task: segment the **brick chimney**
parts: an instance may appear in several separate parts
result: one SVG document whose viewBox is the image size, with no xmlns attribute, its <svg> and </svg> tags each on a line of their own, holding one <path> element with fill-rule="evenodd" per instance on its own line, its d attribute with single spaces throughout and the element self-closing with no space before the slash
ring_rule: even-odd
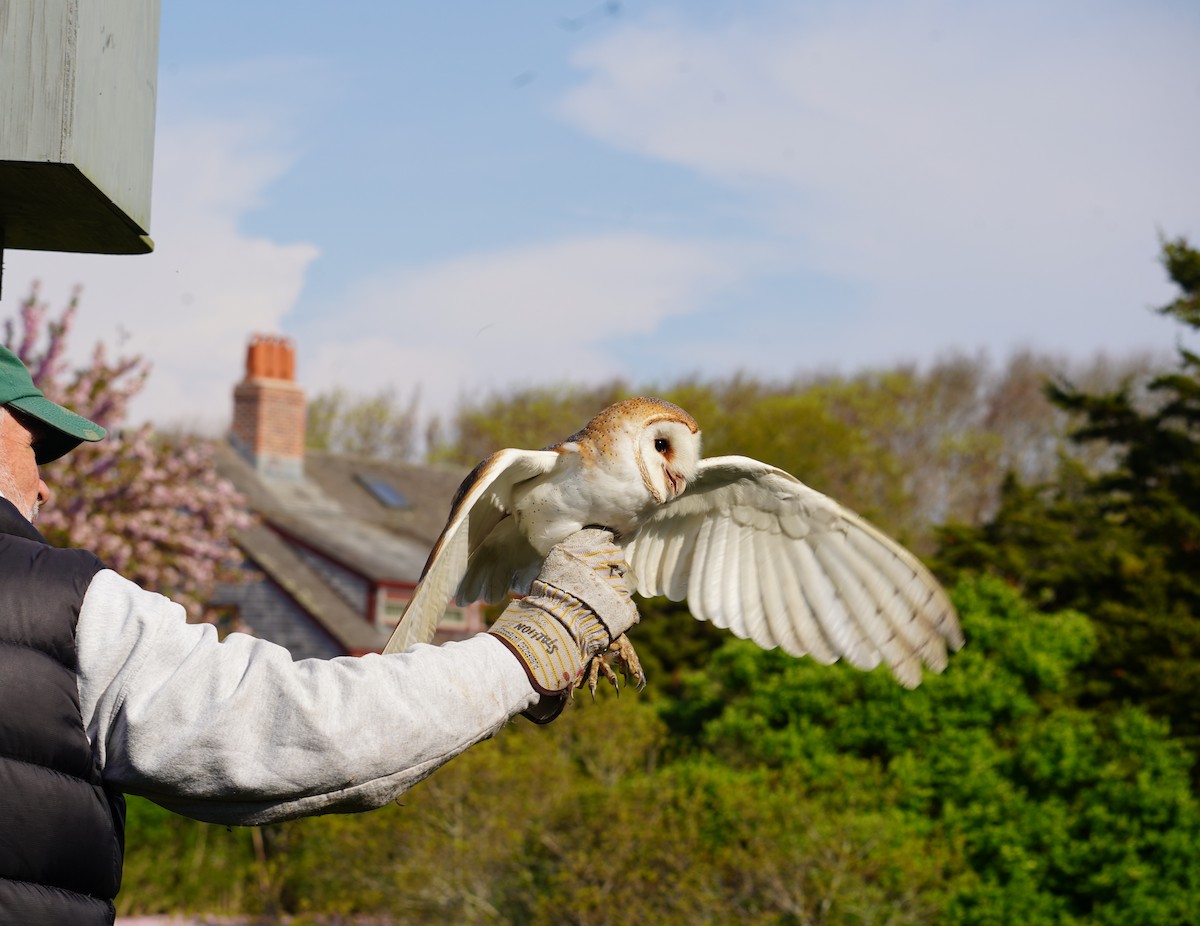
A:
<svg viewBox="0 0 1200 926">
<path fill-rule="evenodd" d="M 264 335 L 253 335 L 247 348 L 245 378 L 234 388 L 234 410 L 231 441 L 262 476 L 296 481 L 302 478 L 305 442 L 306 408 L 304 393 L 295 381 L 295 349 L 290 339 Z"/>
</svg>

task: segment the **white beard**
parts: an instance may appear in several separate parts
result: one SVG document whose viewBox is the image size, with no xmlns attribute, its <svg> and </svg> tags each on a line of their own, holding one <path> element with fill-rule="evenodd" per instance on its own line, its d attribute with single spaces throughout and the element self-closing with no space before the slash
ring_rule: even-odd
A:
<svg viewBox="0 0 1200 926">
<path fill-rule="evenodd" d="M 12 502 L 20 511 L 20 505 L 16 500 L 20 494 L 17 490 L 10 473 L 0 468 L 0 498 L 4 498 Z M 40 510 L 40 501 L 35 497 L 30 510 L 20 512 L 31 524 L 35 522 Z"/>
</svg>

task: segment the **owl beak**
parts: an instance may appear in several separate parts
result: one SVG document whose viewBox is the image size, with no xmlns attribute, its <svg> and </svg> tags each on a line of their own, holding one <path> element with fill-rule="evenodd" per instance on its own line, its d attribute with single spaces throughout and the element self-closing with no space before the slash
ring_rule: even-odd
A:
<svg viewBox="0 0 1200 926">
<path fill-rule="evenodd" d="M 668 469 L 665 473 L 669 488 L 668 496 L 670 501 L 679 497 L 686 488 L 686 479 L 681 476 L 677 476 Z"/>
</svg>

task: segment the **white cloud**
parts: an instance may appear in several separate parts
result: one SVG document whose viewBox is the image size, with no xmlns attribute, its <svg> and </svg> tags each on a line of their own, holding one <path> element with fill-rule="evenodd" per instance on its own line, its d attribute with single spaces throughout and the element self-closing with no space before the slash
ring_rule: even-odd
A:
<svg viewBox="0 0 1200 926">
<path fill-rule="evenodd" d="M 80 312 L 72 339 L 72 353 L 82 361 L 98 339 L 126 352 L 143 354 L 154 364 L 151 380 L 130 411 L 134 421 L 153 420 L 162 425 L 182 424 L 215 433 L 227 424 L 231 411 L 230 386 L 240 378 L 248 334 L 277 331 L 301 291 L 306 270 L 318 252 L 309 244 L 284 244 L 247 233 L 240 224 L 268 185 L 286 171 L 289 161 L 269 140 L 266 118 L 254 120 L 177 120 L 160 126 L 157 136 L 151 234 L 157 248 L 151 255 L 124 257 L 12 251 L 5 255 L 4 303 L 10 315 L 34 278 L 42 282 L 42 294 L 57 312 L 77 283 L 83 286 Z"/>
<path fill-rule="evenodd" d="M 1009 348 L 1022 342 L 1078 351 L 1152 342 L 1156 337 L 1138 307 L 1170 295 L 1155 259 L 1157 229 L 1173 234 L 1195 232 L 1194 164 L 1200 163 L 1200 122 L 1180 118 L 1194 109 L 1200 78 L 1194 52 L 1200 25 L 1187 11 L 1154 6 L 1073 8 L 1041 4 L 969 5 L 937 2 L 833 7 L 822 17 L 781 7 L 768 14 L 701 29 L 668 17 L 628 25 L 576 54 L 586 78 L 561 104 L 565 118 L 609 144 L 688 168 L 741 191 L 757 203 L 764 230 L 795 241 L 795 268 L 856 281 L 869 294 L 865 312 L 821 347 L 826 355 L 879 363 L 903 354 L 925 358 L 950 345 Z"/>
<path fill-rule="evenodd" d="M 628 232 L 588 235 L 598 224 L 576 224 L 573 237 L 458 256 L 423 266 L 363 267 L 377 248 L 353 249 L 352 235 L 387 231 L 338 228 L 355 259 L 329 271 L 320 282 L 339 293 L 319 306 L 312 291 L 294 316 L 317 247 L 288 241 L 288 228 L 248 233 L 247 220 L 291 167 L 301 134 L 331 100 L 353 102 L 345 61 L 278 58 L 173 75 L 178 100 L 160 108 L 152 230 L 156 254 L 126 258 L 8 252 L 1 309 L 11 312 L 34 276 L 53 305 L 62 305 L 75 282 L 85 284 L 75 348 L 81 357 L 98 337 L 150 356 L 156 369 L 135 416 L 216 427 L 226 421 L 248 334 L 284 330 L 298 339 L 301 382 L 311 394 L 337 384 L 358 392 L 421 384 L 425 409 L 448 412 L 459 396 L 511 385 L 626 376 L 638 382 L 699 369 L 788 375 L 796 369 L 927 359 L 950 347 L 1006 349 L 1021 343 L 1074 353 L 1169 343 L 1172 328 L 1137 310 L 1171 295 L 1155 259 L 1155 232 L 1198 234 L 1193 165 L 1200 162 L 1200 122 L 1188 119 L 1200 89 L 1197 17 L 1172 5 L 961 4 L 933 2 L 744 5 L 716 25 L 696 26 L 685 3 L 673 14 L 629 15 L 575 55 L 582 82 L 561 101 L 560 115 L 603 144 L 659 163 L 648 172 L 627 160 L 596 184 L 627 183 L 630 199 L 663 176 L 661 164 L 695 173 L 720 189 L 713 209 L 647 195 L 647 209 L 669 212 L 666 223 L 630 215 L 641 227 L 708 228 L 726 214 L 741 240 L 678 240 Z M 490 142 L 417 120 L 410 129 L 467 145 Z M 369 196 L 351 172 L 336 175 L 342 202 Z"/>
<path fill-rule="evenodd" d="M 705 303 L 710 293 L 733 282 L 757 256 L 749 250 L 664 240 L 635 233 L 563 241 L 454 259 L 430 267 L 393 271 L 362 283 L 312 325 L 299 332 L 303 379 L 310 393 L 338 385 L 363 394 L 390 384 L 404 392 L 419 383 L 425 411 L 449 413 L 459 398 L 509 386 L 583 381 L 632 374 L 622 360 L 621 341 L 655 336 L 664 327 L 687 324 L 680 318 Z"/>
</svg>

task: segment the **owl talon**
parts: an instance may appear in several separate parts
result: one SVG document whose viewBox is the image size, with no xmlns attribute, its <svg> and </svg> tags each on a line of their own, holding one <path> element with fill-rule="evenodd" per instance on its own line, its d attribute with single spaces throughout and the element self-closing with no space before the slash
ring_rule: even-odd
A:
<svg viewBox="0 0 1200 926">
<path fill-rule="evenodd" d="M 620 690 L 617 676 L 607 661 L 606 656 L 597 656 L 592 661 L 586 674 L 586 680 L 591 697 L 594 703 L 599 677 L 602 675 L 611 683 L 619 696 Z M 583 678 L 579 681 L 582 685 Z"/>
<path fill-rule="evenodd" d="M 639 691 L 645 688 L 647 681 L 646 676 L 635 651 L 627 636 L 623 634 L 610 644 L 609 649 L 621 667 L 627 682 L 635 685 Z"/>
<path fill-rule="evenodd" d="M 633 646 L 624 634 L 609 644 L 607 652 L 596 656 L 592 659 L 586 671 L 579 678 L 572 690 L 572 698 L 575 689 L 582 688 L 586 683 L 593 702 L 601 675 L 611 683 L 618 697 L 620 693 L 620 684 L 618 676 L 612 665 L 613 661 L 619 665 L 627 683 L 636 685 L 639 691 L 645 688 L 647 679 Z"/>
</svg>

